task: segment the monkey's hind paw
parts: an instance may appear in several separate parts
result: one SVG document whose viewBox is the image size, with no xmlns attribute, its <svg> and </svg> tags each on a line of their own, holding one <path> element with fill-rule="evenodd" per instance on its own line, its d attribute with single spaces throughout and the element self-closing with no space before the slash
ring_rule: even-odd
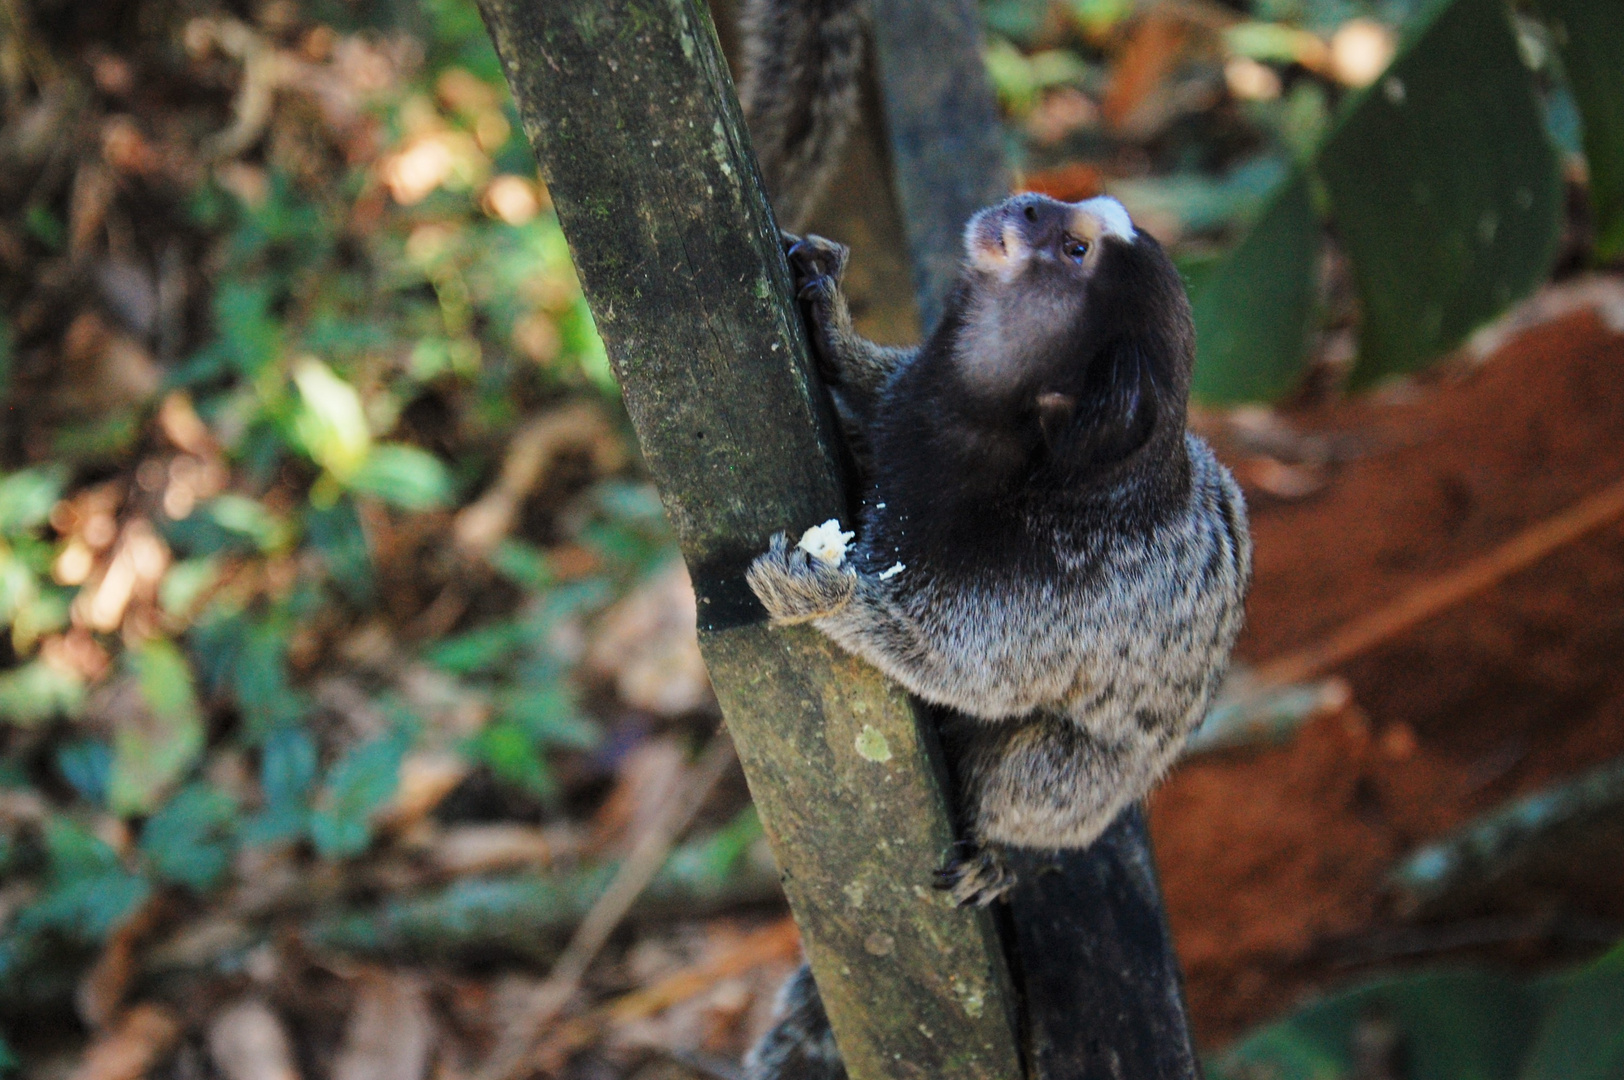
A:
<svg viewBox="0 0 1624 1080">
<path fill-rule="evenodd" d="M 746 574 L 748 584 L 767 610 L 775 624 L 791 624 L 809 621 L 836 613 L 848 604 L 856 589 L 857 579 L 856 572 L 843 564 L 832 565 L 813 557 L 798 547 L 791 547 L 784 532 L 772 536 L 769 551 L 755 559 Z"/>
<path fill-rule="evenodd" d="M 834 292 L 843 273 L 850 250 L 844 246 L 816 235 L 796 239 L 789 234 L 782 234 L 786 246 L 786 255 L 792 271 L 797 295 L 802 300 L 825 298 Z"/>
<path fill-rule="evenodd" d="M 952 858 L 935 873 L 934 888 L 949 893 L 957 906 L 985 907 L 1009 891 L 1017 883 L 1017 878 L 997 849 L 974 844 L 962 844 Z"/>
</svg>

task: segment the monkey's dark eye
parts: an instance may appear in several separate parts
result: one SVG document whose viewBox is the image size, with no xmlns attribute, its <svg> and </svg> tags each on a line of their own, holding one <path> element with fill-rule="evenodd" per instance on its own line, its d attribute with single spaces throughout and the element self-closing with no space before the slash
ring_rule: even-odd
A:
<svg viewBox="0 0 1624 1080">
<path fill-rule="evenodd" d="M 1089 244 L 1085 241 L 1075 239 L 1067 236 L 1062 243 L 1062 248 L 1066 256 L 1075 262 L 1081 264 L 1089 249 Z"/>
</svg>

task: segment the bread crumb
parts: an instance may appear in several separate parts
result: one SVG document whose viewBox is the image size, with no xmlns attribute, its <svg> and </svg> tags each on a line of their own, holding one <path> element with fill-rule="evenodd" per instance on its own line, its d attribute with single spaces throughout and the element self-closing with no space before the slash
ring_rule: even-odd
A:
<svg viewBox="0 0 1624 1080">
<path fill-rule="evenodd" d="M 847 548 L 856 533 L 841 531 L 838 519 L 830 519 L 821 524 L 807 529 L 796 546 L 821 562 L 831 565 L 837 565 L 844 559 Z"/>
</svg>

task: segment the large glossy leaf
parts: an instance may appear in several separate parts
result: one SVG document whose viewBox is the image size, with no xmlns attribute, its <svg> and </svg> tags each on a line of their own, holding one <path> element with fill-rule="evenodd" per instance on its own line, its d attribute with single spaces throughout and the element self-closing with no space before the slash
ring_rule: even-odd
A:
<svg viewBox="0 0 1624 1080">
<path fill-rule="evenodd" d="M 1624 4 L 1614 0 L 1538 0 L 1538 6 L 1548 19 L 1584 123 L 1584 143 L 1590 178 L 1590 192 L 1596 227 L 1596 256 L 1607 260 L 1624 254 Z"/>
<path fill-rule="evenodd" d="M 1290 387 L 1302 370 L 1308 325 L 1315 298 L 1315 262 L 1321 236 L 1306 177 L 1298 171 L 1286 179 L 1248 235 L 1202 278 L 1193 295 L 1198 355 L 1192 391 L 1201 401 L 1224 402 L 1274 398 Z"/>
<path fill-rule="evenodd" d="M 1319 156 L 1318 169 L 1330 192 L 1332 220 L 1350 256 L 1363 302 L 1364 323 L 1355 380 L 1362 383 L 1415 369 L 1458 344 L 1469 332 L 1541 281 L 1549 269 L 1559 236 L 1562 194 L 1558 158 L 1545 130 L 1530 74 L 1522 64 L 1502 0 L 1435 0 L 1422 12 L 1389 72 L 1352 100 Z"/>
<path fill-rule="evenodd" d="M 1624 946 L 1620 946 L 1599 960 L 1571 974 L 1552 980 L 1545 988 L 1550 998 L 1518 1080 L 1617 1080 L 1624 1075 Z"/>
<path fill-rule="evenodd" d="M 1360 988 L 1309 1007 L 1291 1018 L 1246 1038 L 1212 1062 L 1213 1080 L 1240 1080 L 1244 1077 L 1268 1076 L 1276 1080 L 1335 1080 L 1356 1075 L 1356 1040 L 1363 1025 L 1388 1026 L 1405 1051 L 1408 1080 L 1512 1080 L 1534 1026 L 1534 995 L 1517 982 L 1482 972 L 1447 972 L 1400 978 Z"/>
</svg>

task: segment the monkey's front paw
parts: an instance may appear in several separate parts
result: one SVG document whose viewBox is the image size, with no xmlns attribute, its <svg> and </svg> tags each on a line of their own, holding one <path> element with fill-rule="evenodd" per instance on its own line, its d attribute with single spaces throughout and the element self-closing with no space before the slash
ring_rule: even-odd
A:
<svg viewBox="0 0 1624 1080">
<path fill-rule="evenodd" d="M 935 889 L 948 892 L 958 907 L 972 906 L 985 907 L 1010 890 L 1018 880 L 996 848 L 968 843 L 961 845 L 953 857 L 935 873 Z"/>
<path fill-rule="evenodd" d="M 783 233 L 783 239 L 787 243 L 786 254 L 793 274 L 797 296 L 803 300 L 814 300 L 829 297 L 838 285 L 849 255 L 849 248 L 814 234 L 798 239 Z"/>
<path fill-rule="evenodd" d="M 755 559 L 747 572 L 747 582 L 777 624 L 790 624 L 808 621 L 836 613 L 849 602 L 856 589 L 856 572 L 843 564 L 830 564 L 813 557 L 799 547 L 791 547 L 785 533 L 773 535 L 768 552 Z"/>
</svg>

